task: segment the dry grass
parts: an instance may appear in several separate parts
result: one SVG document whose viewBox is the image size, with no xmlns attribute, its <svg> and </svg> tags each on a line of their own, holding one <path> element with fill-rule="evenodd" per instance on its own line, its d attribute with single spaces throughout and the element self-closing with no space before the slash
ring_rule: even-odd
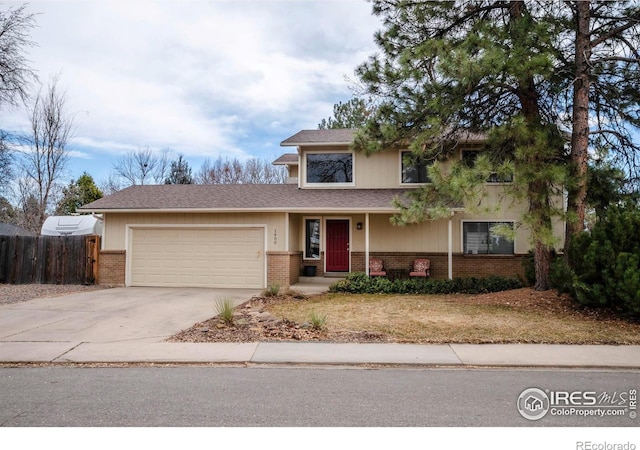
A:
<svg viewBox="0 0 640 450">
<path fill-rule="evenodd" d="M 277 317 L 283 317 L 301 323 L 309 320 L 312 310 L 327 316 L 325 327 L 328 334 L 350 331 L 382 333 L 391 341 L 407 343 L 485 343 L 640 344 L 640 324 L 618 319 L 602 312 L 581 308 L 567 298 L 559 297 L 553 292 L 539 293 L 526 288 L 501 293 L 480 295 L 431 295 L 427 296 L 405 295 L 361 295 L 329 294 L 304 300 L 290 298 L 267 305 L 267 310 Z"/>
</svg>

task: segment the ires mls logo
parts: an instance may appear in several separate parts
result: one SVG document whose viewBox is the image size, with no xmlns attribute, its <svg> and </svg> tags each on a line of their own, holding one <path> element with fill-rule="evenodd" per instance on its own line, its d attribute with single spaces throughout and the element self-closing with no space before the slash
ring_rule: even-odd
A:
<svg viewBox="0 0 640 450">
<path fill-rule="evenodd" d="M 546 393 L 540 389 L 536 388 L 528 388 L 522 392 L 518 398 L 517 404 L 519 413 L 525 418 L 529 420 L 538 420 L 545 416 L 548 412 L 550 407 L 550 400 Z"/>
<path fill-rule="evenodd" d="M 518 411 L 525 419 L 535 421 L 549 414 L 553 416 L 590 416 L 597 417 L 620 416 L 627 416 L 631 419 L 635 419 L 637 415 L 637 389 L 631 389 L 626 391 L 607 393 L 609 392 L 583 391 L 554 391 L 535 388 L 527 388 L 519 396 L 517 402 Z"/>
</svg>

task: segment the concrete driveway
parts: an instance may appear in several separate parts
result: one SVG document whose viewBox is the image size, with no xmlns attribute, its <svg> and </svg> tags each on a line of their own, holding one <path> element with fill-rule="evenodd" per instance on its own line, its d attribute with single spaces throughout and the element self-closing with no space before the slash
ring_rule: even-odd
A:
<svg viewBox="0 0 640 450">
<path fill-rule="evenodd" d="M 108 343 L 121 342 L 154 343 L 161 342 L 172 335 L 197 323 L 216 315 L 216 301 L 220 299 L 232 299 L 237 305 L 260 293 L 256 290 L 188 288 L 116 288 L 89 292 L 71 294 L 58 297 L 36 299 L 21 303 L 0 306 L 0 342 L 47 342 Z"/>
</svg>

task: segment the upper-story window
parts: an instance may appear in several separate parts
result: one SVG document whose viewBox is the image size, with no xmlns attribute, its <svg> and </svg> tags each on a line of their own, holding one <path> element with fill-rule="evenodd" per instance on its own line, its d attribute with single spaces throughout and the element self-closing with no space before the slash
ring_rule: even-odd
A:
<svg viewBox="0 0 640 450">
<path fill-rule="evenodd" d="M 307 183 L 353 183 L 353 153 L 308 153 L 306 156 L 306 179 Z"/>
<path fill-rule="evenodd" d="M 477 159 L 481 152 L 480 150 L 462 150 L 462 159 L 463 163 L 469 167 L 474 167 L 476 159 Z M 494 172 L 488 177 L 487 182 L 492 183 L 505 183 L 513 181 L 513 175 L 504 176 L 502 177 L 498 174 Z"/>
<path fill-rule="evenodd" d="M 403 151 L 400 153 L 401 157 L 401 182 L 404 184 L 412 184 L 429 183 L 430 181 L 428 173 L 428 167 L 433 163 L 423 158 L 415 155 L 409 151 Z"/>
</svg>

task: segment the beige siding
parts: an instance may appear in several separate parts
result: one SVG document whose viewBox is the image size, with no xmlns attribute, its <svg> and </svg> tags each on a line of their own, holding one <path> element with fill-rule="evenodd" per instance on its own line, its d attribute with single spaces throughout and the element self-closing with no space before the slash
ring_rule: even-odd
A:
<svg viewBox="0 0 640 450">
<path fill-rule="evenodd" d="M 292 214 L 291 213 L 289 221 L 289 246 L 288 251 L 303 251 L 304 247 L 304 244 L 301 244 L 303 239 L 302 234 L 303 225 L 302 222 L 302 215 Z"/>
<path fill-rule="evenodd" d="M 365 230 L 365 214 L 359 215 L 353 215 L 351 218 L 351 237 L 350 248 L 352 252 L 364 252 L 365 250 L 366 239 Z M 362 223 L 362 229 L 360 230 L 357 229 L 357 224 Z"/>
<path fill-rule="evenodd" d="M 400 158 L 398 152 L 392 151 L 373 155 L 368 157 L 358 152 L 355 156 L 355 165 L 356 171 L 355 180 L 357 188 L 400 188 Z"/>
<path fill-rule="evenodd" d="M 285 235 L 286 213 L 247 213 L 243 214 L 233 213 L 132 213 L 128 214 L 122 213 L 105 213 L 103 249 L 108 250 L 121 250 L 126 249 L 126 231 L 128 225 L 183 225 L 187 226 L 208 225 L 265 225 L 267 233 L 267 251 L 285 251 Z"/>
<path fill-rule="evenodd" d="M 390 223 L 390 215 L 370 215 L 370 252 L 448 252 L 448 220 L 431 221 L 420 224 L 402 226 L 395 226 Z M 454 252 L 456 247 L 456 240 L 459 240 L 459 235 L 455 231 L 459 226 L 459 222 L 453 221 L 454 230 L 453 234 Z"/>
</svg>

